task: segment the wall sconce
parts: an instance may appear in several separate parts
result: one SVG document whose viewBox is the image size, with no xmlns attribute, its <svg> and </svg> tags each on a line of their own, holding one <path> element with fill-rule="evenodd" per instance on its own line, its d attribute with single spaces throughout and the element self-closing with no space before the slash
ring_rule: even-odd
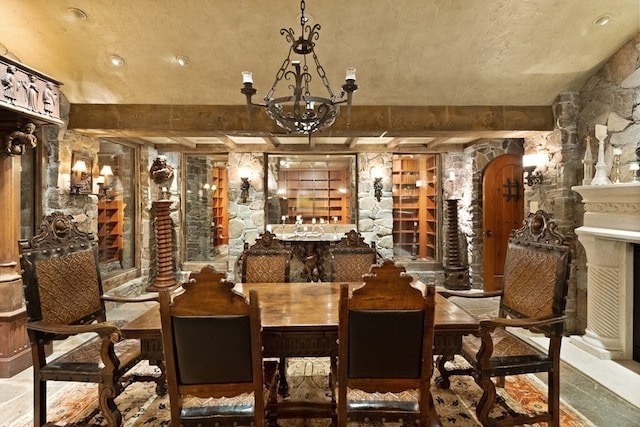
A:
<svg viewBox="0 0 640 427">
<path fill-rule="evenodd" d="M 249 196 L 250 182 L 249 180 L 251 175 L 251 170 L 246 167 L 242 167 L 239 172 L 241 182 L 240 186 L 241 192 L 240 196 L 242 203 L 246 203 Z"/>
<path fill-rule="evenodd" d="M 97 181 L 102 190 L 104 198 L 108 199 L 108 193 L 107 193 L 110 188 L 108 184 L 108 178 L 114 174 L 110 165 L 104 165 L 100 171 L 100 174 Z"/>
<path fill-rule="evenodd" d="M 539 152 L 538 153 L 532 154 L 524 155 L 522 159 L 524 172 L 524 181 L 528 187 L 538 184 L 542 184 L 543 180 L 541 169 L 547 165 L 549 158 L 547 153 Z"/>
<path fill-rule="evenodd" d="M 81 195 L 81 190 L 85 190 L 86 186 L 84 182 L 88 170 L 86 162 L 83 160 L 78 159 L 74 163 L 71 169 L 72 172 L 71 177 L 71 194 L 77 195 Z"/>
<path fill-rule="evenodd" d="M 381 201 L 383 186 L 382 180 L 383 176 L 383 172 L 382 169 L 376 167 L 371 170 L 371 175 L 374 179 L 373 186 L 374 192 L 374 196 L 379 203 Z"/>
</svg>

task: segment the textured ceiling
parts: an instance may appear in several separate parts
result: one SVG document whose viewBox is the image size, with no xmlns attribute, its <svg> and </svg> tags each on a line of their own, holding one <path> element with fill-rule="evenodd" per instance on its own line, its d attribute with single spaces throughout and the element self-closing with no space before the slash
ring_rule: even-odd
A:
<svg viewBox="0 0 640 427">
<path fill-rule="evenodd" d="M 354 96 L 354 105 L 371 106 L 549 106 L 560 92 L 578 89 L 614 52 L 639 31 L 639 2 L 635 0 L 418 0 L 307 0 L 306 15 L 321 26 L 316 51 L 336 92 L 343 83 L 346 66 L 356 67 L 359 89 Z M 291 0 L 250 1 L 246 0 L 55 0 L 2 0 L 0 19 L 0 54 L 16 59 L 64 83 L 61 90 L 72 104 L 149 104 L 242 105 L 245 101 L 240 92 L 242 70 L 253 70 L 257 102 L 266 94 L 289 48 L 279 30 L 290 27 L 299 35 L 299 3 Z M 108 60 L 115 53 L 127 61 L 122 68 L 114 68 Z M 605 14 L 611 17 L 608 26 L 595 25 L 594 21 Z M 179 54 L 191 59 L 187 67 L 180 67 L 175 60 Z M 74 7 L 87 13 L 84 20 L 69 12 Z"/>
</svg>

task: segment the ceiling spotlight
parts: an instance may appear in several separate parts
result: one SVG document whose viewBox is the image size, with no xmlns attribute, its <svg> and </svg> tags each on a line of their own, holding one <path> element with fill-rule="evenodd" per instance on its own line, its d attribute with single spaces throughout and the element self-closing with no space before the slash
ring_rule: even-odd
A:
<svg viewBox="0 0 640 427">
<path fill-rule="evenodd" d="M 176 59 L 177 63 L 181 66 L 183 67 L 187 66 L 190 62 L 190 60 L 188 57 L 184 56 L 177 56 Z"/>
<path fill-rule="evenodd" d="M 78 20 L 83 20 L 87 19 L 87 15 L 83 10 L 73 7 L 69 7 L 67 10 L 68 15 L 72 18 Z"/>
<path fill-rule="evenodd" d="M 109 59 L 111 64 L 115 67 L 120 67 L 124 65 L 125 63 L 125 61 L 121 56 L 117 55 L 111 55 Z"/>
<path fill-rule="evenodd" d="M 607 25 L 610 21 L 612 17 L 611 15 L 605 14 L 607 15 L 603 15 L 594 20 L 593 23 L 595 25 L 603 26 Z"/>
</svg>

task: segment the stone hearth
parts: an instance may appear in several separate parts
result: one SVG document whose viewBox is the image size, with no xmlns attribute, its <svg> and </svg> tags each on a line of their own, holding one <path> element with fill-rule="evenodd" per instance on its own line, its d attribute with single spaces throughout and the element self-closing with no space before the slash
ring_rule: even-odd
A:
<svg viewBox="0 0 640 427">
<path fill-rule="evenodd" d="M 584 246 L 587 258 L 587 327 L 583 336 L 571 338 L 571 342 L 577 346 L 602 359 L 631 359 L 633 342 L 633 244 L 640 244 L 640 183 L 625 183 L 621 184 L 590 186 L 579 186 L 571 188 L 582 196 L 585 207 L 584 225 L 576 229 L 579 241 Z"/>
</svg>

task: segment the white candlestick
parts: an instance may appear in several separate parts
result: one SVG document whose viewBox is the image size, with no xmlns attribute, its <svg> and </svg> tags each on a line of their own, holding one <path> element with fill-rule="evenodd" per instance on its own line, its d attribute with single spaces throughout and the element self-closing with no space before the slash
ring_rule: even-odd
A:
<svg viewBox="0 0 640 427">
<path fill-rule="evenodd" d="M 592 181 L 591 180 L 591 185 L 604 185 L 611 184 L 611 182 L 607 175 L 606 166 L 604 159 L 604 141 L 607 135 L 606 132 L 606 126 L 596 125 L 595 133 L 599 141 L 598 155 L 598 159 L 596 165 L 596 172 L 594 177 Z"/>
<path fill-rule="evenodd" d="M 593 175 L 593 161 L 591 149 L 591 139 L 588 134 L 586 137 L 586 146 L 585 153 L 584 157 L 582 161 L 583 165 L 583 176 L 582 185 L 590 185 L 592 181 Z"/>
</svg>

